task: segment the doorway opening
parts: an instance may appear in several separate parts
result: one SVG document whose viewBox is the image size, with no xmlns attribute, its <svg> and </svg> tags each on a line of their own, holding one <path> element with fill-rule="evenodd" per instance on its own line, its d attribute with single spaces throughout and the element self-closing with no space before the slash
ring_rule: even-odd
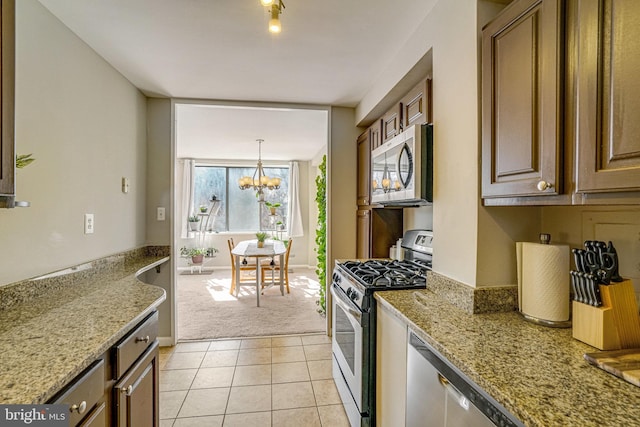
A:
<svg viewBox="0 0 640 427">
<path fill-rule="evenodd" d="M 315 200 L 315 180 L 320 162 L 327 151 L 329 126 L 328 108 L 272 105 L 225 104 L 181 101 L 174 104 L 174 178 L 173 245 L 175 257 L 173 316 L 175 341 L 327 332 L 327 320 L 318 313 L 319 285 L 316 273 L 315 231 L 318 215 Z M 232 274 L 229 241 L 235 243 L 256 239 L 256 232 L 266 232 L 269 239 L 284 242 L 292 241 L 288 263 L 289 292 L 285 290 L 282 295 L 277 285 L 261 292 L 258 308 L 254 270 L 254 285 L 241 284 L 238 296 L 231 292 Z M 245 190 L 240 189 L 240 178 L 254 175 L 259 160 L 268 176 L 279 178 L 279 185 L 264 189 L 262 196 L 252 187 Z M 202 261 L 192 257 L 197 251 L 204 255 Z M 278 205 L 275 214 L 268 209 L 268 204 Z M 243 271 L 245 280 L 250 281 L 251 271 Z M 270 259 L 260 261 L 270 263 Z"/>
</svg>

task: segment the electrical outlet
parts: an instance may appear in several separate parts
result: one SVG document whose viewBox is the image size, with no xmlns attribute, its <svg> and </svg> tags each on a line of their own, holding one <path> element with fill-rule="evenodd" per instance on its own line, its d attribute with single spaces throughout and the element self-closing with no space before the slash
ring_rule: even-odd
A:
<svg viewBox="0 0 640 427">
<path fill-rule="evenodd" d="M 94 232 L 94 214 L 85 214 L 84 217 L 84 233 L 87 234 L 93 234 Z"/>
<path fill-rule="evenodd" d="M 129 192 L 129 179 L 126 177 L 122 177 L 121 184 L 122 188 L 122 192 L 126 194 L 127 193 Z"/>
<path fill-rule="evenodd" d="M 163 207 L 157 207 L 157 221 L 165 221 L 165 208 Z"/>
</svg>

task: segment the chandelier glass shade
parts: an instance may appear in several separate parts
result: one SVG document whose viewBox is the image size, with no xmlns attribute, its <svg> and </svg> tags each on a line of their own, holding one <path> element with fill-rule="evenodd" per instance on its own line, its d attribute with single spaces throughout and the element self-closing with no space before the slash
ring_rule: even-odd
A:
<svg viewBox="0 0 640 427">
<path fill-rule="evenodd" d="M 238 185 L 241 190 L 253 189 L 256 192 L 259 202 L 264 202 L 264 189 L 275 190 L 280 189 L 281 179 L 277 177 L 270 177 L 265 174 L 262 164 L 261 157 L 261 145 L 263 141 L 262 139 L 258 139 L 259 147 L 259 156 L 256 169 L 252 177 L 248 176 L 243 176 L 238 179 Z"/>
<path fill-rule="evenodd" d="M 280 0 L 260 0 L 262 5 L 266 7 L 270 7 L 270 18 L 268 25 L 269 32 L 276 34 L 281 32 L 282 28 L 279 16 L 282 12 L 285 7 L 284 3 Z"/>
</svg>

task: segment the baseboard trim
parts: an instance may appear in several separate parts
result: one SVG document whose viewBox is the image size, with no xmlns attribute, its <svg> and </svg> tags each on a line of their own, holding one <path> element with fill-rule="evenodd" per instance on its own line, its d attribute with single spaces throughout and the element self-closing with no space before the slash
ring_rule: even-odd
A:
<svg viewBox="0 0 640 427">
<path fill-rule="evenodd" d="M 174 339 L 171 337 L 158 337 L 159 345 L 161 347 L 170 347 L 175 345 L 176 344 Z"/>
</svg>

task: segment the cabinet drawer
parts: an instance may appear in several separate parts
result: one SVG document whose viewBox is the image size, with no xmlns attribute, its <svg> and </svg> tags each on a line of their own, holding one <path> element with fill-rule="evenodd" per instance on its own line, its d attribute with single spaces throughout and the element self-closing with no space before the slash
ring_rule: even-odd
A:
<svg viewBox="0 0 640 427">
<path fill-rule="evenodd" d="M 150 344 L 156 340 L 158 333 L 158 315 L 157 311 L 148 317 L 130 333 L 114 346 L 114 359 L 115 379 L 120 378 L 147 348 Z"/>
<path fill-rule="evenodd" d="M 52 403 L 57 404 L 66 404 L 70 406 L 69 426 L 73 426 L 78 425 L 81 421 L 104 395 L 105 369 L 105 364 L 103 358 L 95 362 L 67 386 L 58 397 L 54 398 Z"/>
</svg>

